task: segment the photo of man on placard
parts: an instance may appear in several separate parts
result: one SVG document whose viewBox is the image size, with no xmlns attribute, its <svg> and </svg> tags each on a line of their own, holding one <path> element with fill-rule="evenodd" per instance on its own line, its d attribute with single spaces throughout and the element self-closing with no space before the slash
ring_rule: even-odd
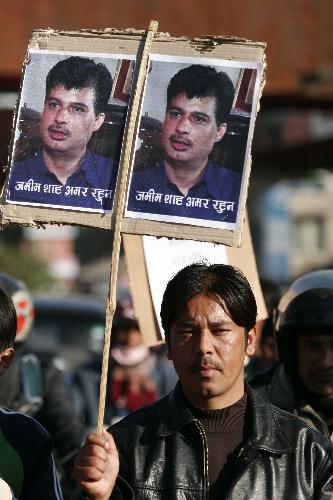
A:
<svg viewBox="0 0 333 500">
<path fill-rule="evenodd" d="M 235 86 L 226 72 L 205 64 L 192 64 L 184 67 L 174 74 L 168 83 L 165 115 L 160 134 L 160 145 L 162 153 L 160 157 L 154 157 L 151 150 L 151 161 L 143 168 L 137 167 L 133 169 L 126 215 L 133 217 L 137 214 L 144 219 L 143 213 L 154 220 L 170 220 L 170 216 L 186 218 L 236 223 L 242 179 L 242 172 L 236 170 L 227 165 L 215 163 L 211 154 L 214 148 L 223 138 L 227 132 L 230 113 L 235 97 Z M 244 162 L 245 148 L 242 155 Z"/>
<path fill-rule="evenodd" d="M 13 161 L 11 168 L 7 194 L 7 202 L 85 210 L 98 212 L 111 210 L 116 182 L 118 167 L 117 159 L 97 154 L 89 148 L 89 143 L 94 133 L 101 129 L 105 121 L 107 108 L 112 90 L 113 78 L 108 68 L 101 62 L 96 62 L 92 58 L 75 55 L 61 59 L 47 72 L 44 105 L 40 116 L 39 133 L 41 144 L 32 156 Z"/>
</svg>

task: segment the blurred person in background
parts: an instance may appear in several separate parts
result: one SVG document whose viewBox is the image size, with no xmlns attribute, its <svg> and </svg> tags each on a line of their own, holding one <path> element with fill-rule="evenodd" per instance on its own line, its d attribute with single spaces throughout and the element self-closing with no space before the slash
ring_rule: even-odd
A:
<svg viewBox="0 0 333 500">
<path fill-rule="evenodd" d="M 52 440 L 46 430 L 34 419 L 16 411 L 11 410 L 0 406 L 0 500 L 18 499 L 23 500 L 41 499 L 62 500 L 62 495 L 52 453 Z M 6 374 L 10 368 L 15 353 L 14 344 L 17 328 L 20 324 L 20 320 L 17 316 L 14 304 L 6 290 L 0 284 L 0 390 L 8 389 L 8 378 Z"/>
<path fill-rule="evenodd" d="M 31 296 L 24 283 L 4 272 L 0 272 L 0 283 L 12 299 L 16 309 L 17 319 L 17 331 L 15 339 L 15 346 L 16 354 L 10 366 L 2 378 L 0 389 L 0 405 L 33 416 L 50 434 L 55 444 L 55 456 L 60 472 L 65 498 L 70 496 L 76 487 L 72 476 L 73 462 L 74 455 L 83 442 L 86 430 L 75 410 L 70 393 L 64 379 L 63 373 L 58 370 L 52 362 L 43 360 L 33 353 L 24 353 L 24 343 L 33 332 L 33 327 L 35 312 Z"/>
<path fill-rule="evenodd" d="M 250 383 L 255 387 L 275 405 L 295 414 L 309 425 L 323 434 L 333 440 L 333 270 L 321 270 L 308 273 L 297 279 L 283 295 L 277 309 L 275 323 L 275 332 L 279 355 L 280 363 L 268 382 L 263 378 L 258 376 Z"/>
<path fill-rule="evenodd" d="M 123 317 L 117 321 L 114 330 L 114 345 L 110 351 L 109 396 L 111 408 L 112 420 L 115 421 L 142 406 L 153 402 L 167 393 L 173 388 L 177 381 L 177 376 L 170 362 L 159 351 L 155 352 L 144 344 L 143 338 L 136 319 Z"/>
</svg>

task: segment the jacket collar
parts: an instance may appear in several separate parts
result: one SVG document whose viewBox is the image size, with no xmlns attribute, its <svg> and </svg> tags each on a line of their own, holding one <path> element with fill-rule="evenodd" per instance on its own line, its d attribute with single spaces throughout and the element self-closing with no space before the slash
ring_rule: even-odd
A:
<svg viewBox="0 0 333 500">
<path fill-rule="evenodd" d="M 248 395 L 248 399 L 250 407 L 250 435 L 249 440 L 253 448 L 259 450 L 265 450 L 274 453 L 280 454 L 293 452 L 294 448 L 292 444 L 288 439 L 283 429 L 278 422 L 278 413 L 282 414 L 284 411 L 274 407 L 264 398 L 255 391 L 246 383 L 246 390 Z"/>
<path fill-rule="evenodd" d="M 265 399 L 253 390 L 250 386 L 246 384 L 246 391 L 248 395 L 248 403 L 250 406 L 250 429 L 249 444 L 256 450 L 261 450 L 279 454 L 293 452 L 294 448 L 285 435 L 281 426 L 277 423 L 274 411 L 280 412 L 276 407 L 273 411 L 272 405 Z M 190 409 L 184 396 L 179 381 L 175 388 L 170 394 L 166 401 L 161 418 L 161 423 L 157 431 L 160 436 L 168 436 L 180 431 L 188 425 L 197 421 Z"/>
<path fill-rule="evenodd" d="M 178 382 L 173 390 L 169 395 L 166 401 L 166 406 L 161 417 L 161 423 L 158 430 L 158 434 L 161 436 L 166 436 L 178 432 L 187 425 L 197 420 L 192 413 L 183 394 L 180 382 Z"/>
</svg>

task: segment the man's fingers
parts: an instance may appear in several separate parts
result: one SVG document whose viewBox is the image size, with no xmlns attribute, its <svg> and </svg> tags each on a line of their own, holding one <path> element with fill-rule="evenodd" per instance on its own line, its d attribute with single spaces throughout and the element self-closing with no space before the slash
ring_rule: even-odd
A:
<svg viewBox="0 0 333 500">
<path fill-rule="evenodd" d="M 103 471 L 99 469 L 94 466 L 85 466 L 77 465 L 75 471 L 76 471 L 75 475 L 77 481 L 93 482 L 97 482 L 101 480 L 103 476 L 104 471 Z"/>
<path fill-rule="evenodd" d="M 80 459 L 76 464 L 76 468 L 81 471 L 85 469 L 89 469 L 92 468 L 96 469 L 97 472 L 104 473 L 106 468 L 107 458 L 105 460 L 97 457 L 85 456 L 84 456 L 80 458 Z"/>
<path fill-rule="evenodd" d="M 85 457 L 89 456 L 98 458 L 105 461 L 107 460 L 109 451 L 109 446 L 107 443 L 103 446 L 97 445 L 86 445 L 81 449 L 80 454 L 81 457 Z"/>
<path fill-rule="evenodd" d="M 75 468 L 94 467 L 98 470 L 104 471 L 110 456 L 118 457 L 118 454 L 113 437 L 107 431 L 103 431 L 102 435 L 92 433 L 88 435 L 84 444 L 77 454 L 75 460 Z"/>
<path fill-rule="evenodd" d="M 118 452 L 113 436 L 107 431 L 103 431 L 103 436 L 105 439 L 104 449 L 110 454 L 116 455 L 118 458 Z"/>
<path fill-rule="evenodd" d="M 105 430 L 104 429 L 102 434 L 103 435 L 101 435 L 94 433 L 90 433 L 87 437 L 83 446 L 83 447 L 91 445 L 97 445 L 108 450 L 112 450 L 112 449 L 116 450 L 116 446 L 113 438 L 111 434 Z"/>
<path fill-rule="evenodd" d="M 83 471 L 86 470 L 90 477 L 92 473 L 90 469 L 96 469 L 96 473 L 104 473 L 106 468 L 109 455 L 113 449 L 114 443 L 113 439 L 110 440 L 108 436 L 104 435 L 98 435 L 94 433 L 88 435 L 84 444 L 77 454 L 75 460 L 75 468 L 77 472 L 77 476 L 83 477 Z"/>
<path fill-rule="evenodd" d="M 108 441 L 108 436 L 105 435 L 105 431 L 103 431 L 103 434 L 99 435 L 101 434 L 92 433 L 88 434 L 85 441 L 84 446 L 91 444 L 95 444 L 103 447 L 106 441 Z M 108 433 L 107 433 L 108 435 L 110 434 Z"/>
</svg>

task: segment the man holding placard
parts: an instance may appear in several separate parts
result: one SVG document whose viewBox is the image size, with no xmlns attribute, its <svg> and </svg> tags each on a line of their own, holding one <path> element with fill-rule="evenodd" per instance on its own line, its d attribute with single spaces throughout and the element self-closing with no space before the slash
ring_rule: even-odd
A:
<svg viewBox="0 0 333 500">
<path fill-rule="evenodd" d="M 222 71 L 217 72 L 213 67 L 196 64 L 182 69 L 171 78 L 167 91 L 167 107 L 161 135 L 161 145 L 165 160 L 133 172 L 127 211 L 222 221 L 235 223 L 240 192 L 241 175 L 233 170 L 214 163 L 209 157 L 214 145 L 220 141 L 226 133 L 228 120 L 234 97 L 234 86 L 228 75 Z"/>
<path fill-rule="evenodd" d="M 73 56 L 62 60 L 52 67 L 46 78 L 46 96 L 40 122 L 40 135 L 43 148 L 33 156 L 13 163 L 8 188 L 7 201 L 35 205 L 41 205 L 88 209 L 96 211 L 111 209 L 118 167 L 113 160 L 93 153 L 88 147 L 92 134 L 100 129 L 105 120 L 105 111 L 111 92 L 113 80 L 109 71 L 104 64 L 95 62 L 87 57 Z"/>
<path fill-rule="evenodd" d="M 147 406 L 126 417 L 101 435 L 90 434 L 76 459 L 76 478 L 90 499 L 101 500 L 121 498 L 126 499 L 219 499 L 256 500 L 300 498 L 330 499 L 333 494 L 333 444 L 290 414 L 271 405 L 244 383 L 244 357 L 255 353 L 255 326 L 257 311 L 255 299 L 248 281 L 240 271 L 229 265 L 193 264 L 183 269 L 168 283 L 161 306 L 161 317 L 169 353 L 179 377 L 179 383 L 171 393 L 153 405 Z"/>
</svg>

